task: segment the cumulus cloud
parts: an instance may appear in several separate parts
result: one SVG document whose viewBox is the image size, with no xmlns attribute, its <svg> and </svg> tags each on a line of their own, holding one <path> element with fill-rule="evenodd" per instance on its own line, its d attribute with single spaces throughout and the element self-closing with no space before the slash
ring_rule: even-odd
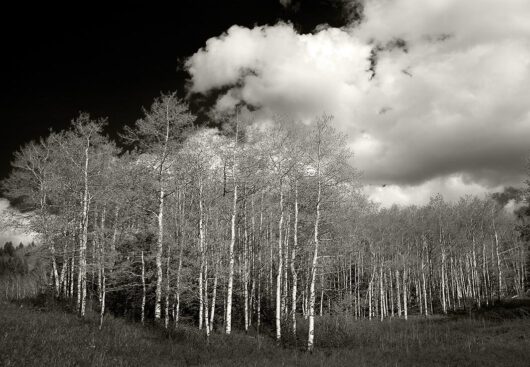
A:
<svg viewBox="0 0 530 367">
<path fill-rule="evenodd" d="M 397 37 L 413 42 L 417 42 L 445 35 L 452 37 L 456 40 L 450 47 L 455 49 L 455 45 L 463 49 L 483 43 L 493 43 L 508 39 L 527 38 L 530 31 L 528 16 L 530 9 L 530 4 L 525 0 L 508 0 L 501 2 L 494 0 L 423 0 L 419 2 L 415 0 L 368 0 L 364 11 L 365 19 L 360 33 L 366 37 L 382 41 L 387 41 Z"/>
<path fill-rule="evenodd" d="M 363 23 L 342 29 L 323 27 L 311 34 L 298 34 L 290 24 L 249 28 L 234 26 L 221 36 L 213 38 L 186 62 L 190 76 L 190 92 L 205 94 L 221 88 L 227 91 L 218 98 L 214 111 L 230 109 L 240 102 L 255 106 L 258 119 L 266 118 L 275 113 L 287 113 L 298 119 L 308 119 L 322 112 L 333 113 L 336 127 L 348 134 L 355 154 L 355 165 L 363 171 L 365 182 L 376 187 L 388 183 L 384 201 L 422 202 L 422 192 L 441 192 L 450 198 L 456 193 L 477 193 L 494 190 L 503 185 L 521 185 L 525 159 L 530 152 L 530 1 L 506 0 L 501 3 L 491 0 L 424 0 L 373 0 L 366 3 Z M 459 178 L 460 185 L 451 185 L 455 177 Z"/>
<path fill-rule="evenodd" d="M 216 109 L 232 108 L 235 104 L 241 101 L 259 108 L 262 114 L 289 113 L 299 118 L 312 118 L 315 114 L 324 112 L 341 113 L 346 116 L 352 112 L 369 85 L 368 75 L 370 47 L 344 30 L 332 28 L 324 29 L 315 34 L 299 35 L 290 24 L 282 23 L 272 27 L 264 26 L 251 29 L 237 26 L 233 26 L 222 36 L 208 40 L 205 48 L 199 51 L 188 60 L 187 66 L 192 78 L 190 91 L 194 93 L 206 93 L 217 88 L 232 86 L 227 92 L 217 100 Z"/>
</svg>

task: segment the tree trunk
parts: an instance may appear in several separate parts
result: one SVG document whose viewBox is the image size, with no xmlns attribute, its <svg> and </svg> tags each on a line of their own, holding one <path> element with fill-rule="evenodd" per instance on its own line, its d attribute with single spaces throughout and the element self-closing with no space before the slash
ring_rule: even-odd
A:
<svg viewBox="0 0 530 367">
<path fill-rule="evenodd" d="M 199 288 L 199 329 L 201 330 L 203 326 L 204 303 L 203 276 L 205 273 L 205 238 L 203 216 L 203 201 L 202 197 L 203 187 L 202 180 L 200 177 L 199 182 L 199 243 L 200 263 L 199 280 L 198 278 Z"/>
<path fill-rule="evenodd" d="M 234 251 L 236 236 L 236 229 L 237 207 L 237 184 L 234 184 L 233 203 L 232 209 L 231 228 L 231 239 L 229 249 L 229 260 L 228 283 L 227 290 L 226 309 L 225 333 L 230 335 L 231 331 L 232 307 L 233 279 L 234 275 Z"/>
<path fill-rule="evenodd" d="M 407 274 L 405 266 L 403 268 L 403 305 L 404 317 L 406 321 L 408 318 L 408 304 L 407 285 Z"/>
<path fill-rule="evenodd" d="M 159 200 L 158 223 L 158 233 L 156 255 L 156 275 L 157 273 L 155 296 L 155 320 L 159 320 L 161 316 L 161 305 L 162 287 L 163 275 L 162 266 L 163 244 L 163 237 L 164 205 L 164 190 L 160 182 Z"/>
<path fill-rule="evenodd" d="M 206 262 L 204 266 L 204 298 L 203 296 L 204 304 L 204 324 L 206 336 L 208 339 L 210 335 L 210 333 L 209 316 L 208 311 L 209 310 L 208 303 L 208 263 Z"/>
<path fill-rule="evenodd" d="M 400 277 L 399 270 L 396 270 L 395 273 L 396 282 L 397 292 L 397 300 L 398 312 L 398 316 L 399 318 L 402 314 L 401 299 L 400 301 L 401 296 L 400 287 Z"/>
<path fill-rule="evenodd" d="M 314 325 L 315 291 L 315 285 L 316 271 L 318 263 L 319 239 L 320 210 L 321 198 L 321 180 L 320 163 L 321 153 L 320 138 L 319 136 L 317 163 L 317 197 L 315 214 L 314 233 L 314 248 L 311 268 L 309 298 L 309 320 L 308 335 L 307 350 L 311 353 L 314 349 Z"/>
<path fill-rule="evenodd" d="M 146 292 L 145 271 L 145 266 L 144 253 L 142 250 L 141 255 L 141 266 L 142 264 L 141 271 L 142 291 L 141 313 L 141 323 L 144 324 L 145 318 L 145 312 L 146 296 Z"/>
<path fill-rule="evenodd" d="M 298 245 L 298 184 L 296 180 L 295 185 L 294 221 L 293 238 L 293 244 L 291 252 L 291 262 L 292 286 L 291 293 L 292 303 L 291 309 L 292 315 L 292 332 L 295 337 L 296 335 L 297 326 L 296 323 L 296 315 L 297 293 L 297 274 L 295 265 L 296 257 L 296 252 Z"/>
<path fill-rule="evenodd" d="M 217 294 L 218 274 L 217 265 L 214 270 L 214 280 L 213 284 L 211 309 L 210 314 L 210 331 L 213 331 L 214 322 L 215 314 L 216 300 Z"/>
<path fill-rule="evenodd" d="M 101 330 L 103 323 L 105 310 L 106 294 L 106 278 L 105 265 L 106 261 L 105 252 L 105 227 L 106 209 L 105 205 L 102 212 L 100 224 L 100 228 L 101 236 L 99 242 L 99 248 L 100 252 L 99 257 L 99 269 L 100 267 L 99 276 L 100 312 L 100 320 L 99 329 Z"/>
<path fill-rule="evenodd" d="M 243 217 L 244 221 L 243 228 L 244 233 L 243 238 L 243 264 L 242 275 L 243 279 L 244 311 L 244 329 L 247 333 L 250 324 L 249 309 L 249 259 L 249 255 L 248 250 L 249 244 L 247 224 L 247 216 L 246 199 L 243 205 Z M 243 196 L 246 197 L 246 189 L 244 186 L 244 191 Z"/>
<path fill-rule="evenodd" d="M 170 258 L 171 254 L 170 251 L 170 247 L 168 247 L 167 259 L 166 264 L 166 282 L 165 303 L 165 315 L 164 324 L 166 329 L 167 329 L 169 325 L 170 305 Z"/>
<path fill-rule="evenodd" d="M 78 304 L 80 316 L 84 317 L 85 313 L 86 301 L 86 253 L 88 237 L 89 199 L 88 177 L 89 155 L 90 139 L 87 139 L 87 144 L 85 148 L 85 159 L 83 175 L 84 177 L 84 188 L 82 202 L 81 231 L 79 251 L 79 263 L 78 286 Z"/>
<path fill-rule="evenodd" d="M 179 192 L 178 199 L 178 216 L 180 216 L 180 226 L 177 222 L 176 225 L 177 230 L 176 232 L 177 242 L 179 246 L 179 258 L 177 270 L 176 288 L 175 299 L 175 309 L 174 324 L 176 329 L 178 324 L 180 311 L 180 285 L 182 265 L 183 251 L 184 247 L 183 234 L 182 224 L 184 220 L 185 197 L 183 193 Z"/>
<path fill-rule="evenodd" d="M 499 244 L 498 235 L 495 224 L 495 221 L 493 220 L 494 237 L 495 241 L 495 253 L 496 257 L 497 277 L 497 291 L 498 289 L 497 297 L 499 301 L 502 297 L 503 295 L 502 280 L 502 276 L 501 261 L 499 252 Z"/>
<path fill-rule="evenodd" d="M 278 227 L 278 266 L 276 280 L 276 300 L 275 315 L 276 337 L 276 341 L 279 341 L 281 338 L 281 292 L 283 265 L 283 257 L 282 250 L 283 246 L 282 239 L 284 214 L 283 209 L 283 194 L 282 183 L 280 180 L 280 217 Z"/>
<path fill-rule="evenodd" d="M 157 277 L 155 295 L 155 320 L 159 320 L 161 316 L 161 304 L 163 280 L 162 258 L 163 254 L 164 230 L 164 201 L 165 197 L 164 182 L 165 169 L 164 165 L 168 151 L 169 135 L 170 126 L 169 111 L 169 106 L 166 104 L 166 131 L 162 154 L 160 158 L 160 163 L 158 177 L 159 191 L 158 204 L 158 231 L 156 255 L 156 271 Z"/>
</svg>

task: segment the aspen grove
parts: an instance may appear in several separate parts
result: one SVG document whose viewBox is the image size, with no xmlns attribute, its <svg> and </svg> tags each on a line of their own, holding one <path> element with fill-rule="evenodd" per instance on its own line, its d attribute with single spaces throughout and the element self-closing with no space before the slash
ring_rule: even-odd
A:
<svg viewBox="0 0 530 367">
<path fill-rule="evenodd" d="M 11 175 L 2 183 L 5 196 L 32 211 L 32 229 L 37 232 L 46 261 L 47 285 L 56 297 L 73 301 L 81 317 L 89 310 L 100 313 L 100 328 L 107 312 L 142 321 L 153 320 L 167 328 L 178 328 L 180 322 L 194 322 L 207 338 L 213 332 L 230 334 L 234 329 L 269 334 L 279 341 L 295 333 L 301 323 L 308 323 L 307 348 L 310 352 L 319 343 L 314 319 L 330 313 L 375 320 L 431 315 L 482 307 L 500 299 L 524 293 L 528 284 L 528 241 L 520 234 L 525 218 L 510 213 L 493 197 L 465 197 L 450 203 L 437 194 L 424 206 L 380 208 L 365 197 L 346 137 L 332 127 L 333 118 L 326 114 L 304 123 L 280 116 L 266 123 L 252 123 L 247 115 L 223 116 L 223 129 L 198 127 L 185 102 L 170 94 L 161 94 L 133 127 L 125 129 L 116 143 L 104 134 L 106 121 L 81 113 L 68 130 L 56 132 L 21 147 L 14 157 Z"/>
</svg>

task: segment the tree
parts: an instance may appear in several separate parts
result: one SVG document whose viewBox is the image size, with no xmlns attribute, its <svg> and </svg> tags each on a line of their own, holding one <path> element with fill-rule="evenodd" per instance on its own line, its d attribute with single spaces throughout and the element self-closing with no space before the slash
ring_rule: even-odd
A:
<svg viewBox="0 0 530 367">
<path fill-rule="evenodd" d="M 308 140 L 308 169 L 313 178 L 316 193 L 314 201 L 313 253 L 311 262 L 310 273 L 309 302 L 309 323 L 307 349 L 311 352 L 314 348 L 315 284 L 320 247 L 322 209 L 330 210 L 333 191 L 343 183 L 352 182 L 354 172 L 350 165 L 351 153 L 346 146 L 345 137 L 338 133 L 330 126 L 331 116 L 324 115 L 316 119 Z"/>
<path fill-rule="evenodd" d="M 79 117 L 73 120 L 70 130 L 60 134 L 50 136 L 58 146 L 60 151 L 64 156 L 64 169 L 70 174 L 61 178 L 71 180 L 74 189 L 73 194 L 80 199 L 78 218 L 78 226 L 79 230 L 78 237 L 78 259 L 77 302 L 79 313 L 83 318 L 85 314 L 87 290 L 87 251 L 89 231 L 89 216 L 90 208 L 94 194 L 94 184 L 92 175 L 97 167 L 97 157 L 104 148 L 107 141 L 102 134 L 103 129 L 107 122 L 106 119 L 93 120 L 88 113 L 80 113 Z"/>
<path fill-rule="evenodd" d="M 238 193 L 239 184 L 237 175 L 238 165 L 238 150 L 239 128 L 239 122 L 236 116 L 235 135 L 232 150 L 232 160 L 231 164 L 233 189 L 232 197 L 233 197 L 232 203 L 231 222 L 231 233 L 229 249 L 229 263 L 228 276 L 227 293 L 226 310 L 225 331 L 226 335 L 231 333 L 232 315 L 233 285 L 235 259 L 234 251 L 236 239 L 236 228 Z"/>
<path fill-rule="evenodd" d="M 9 241 L 4 244 L 4 248 L 3 250 L 4 254 L 5 254 L 10 257 L 13 257 L 15 253 L 15 250 L 13 245 L 11 241 Z"/>
<path fill-rule="evenodd" d="M 49 137 L 40 139 L 39 141 L 33 141 L 23 146 L 14 154 L 14 158 L 11 164 L 14 169 L 10 176 L 2 182 L 3 190 L 6 196 L 14 201 L 22 202 L 25 210 L 32 210 L 36 212 L 36 216 L 34 217 L 33 226 L 36 231 L 42 234 L 42 239 L 43 245 L 49 250 L 56 295 L 59 291 L 59 279 L 55 247 L 51 238 L 50 217 L 46 214 L 49 208 L 50 196 L 52 192 L 52 178 L 55 161 L 53 154 L 57 154 L 53 141 L 57 135 L 52 133 Z"/>
<path fill-rule="evenodd" d="M 530 277 L 526 275 L 530 273 L 530 157 L 527 161 L 527 174 L 526 187 L 523 192 L 523 196 L 525 205 L 520 207 L 517 213 L 520 223 L 517 227 L 522 239 L 523 243 L 526 243 L 525 251 L 527 255 L 522 254 L 523 257 L 525 257 L 526 266 L 522 272 L 524 283 L 525 293 L 530 287 Z"/>
<path fill-rule="evenodd" d="M 127 128 L 122 136 L 130 143 L 137 144 L 144 154 L 144 163 L 148 166 L 155 181 L 157 208 L 151 212 L 156 215 L 158 228 L 156 254 L 156 286 L 155 319 L 161 319 L 161 302 L 163 281 L 162 260 L 164 240 L 164 220 L 165 198 L 172 193 L 167 191 L 168 179 L 173 169 L 175 153 L 184 140 L 186 131 L 194 120 L 194 116 L 190 113 L 187 105 L 176 97 L 176 93 L 162 94 L 163 95 L 155 99 L 149 110 L 144 110 L 144 117 L 136 122 L 134 129 Z"/>
<path fill-rule="evenodd" d="M 56 296 L 76 301 L 81 316 L 88 308 L 100 313 L 100 328 L 107 310 L 142 321 L 164 318 L 165 326 L 178 325 L 181 317 L 193 318 L 208 336 L 220 322 L 228 335 L 236 324 L 248 332 L 255 321 L 258 338 L 263 324 L 275 332 L 275 339 L 285 338 L 284 326 L 296 336 L 297 313 L 301 312 L 308 324 L 307 351 L 315 349 L 315 319 L 326 314 L 380 320 L 414 314 L 425 316 L 489 304 L 498 298 L 524 293 L 528 286 L 528 218 L 520 207 L 514 216 L 505 206 L 518 190 L 509 189 L 487 198 L 465 197 L 456 202 L 447 201 L 440 195 L 434 195 L 428 205 L 382 208 L 368 200 L 360 189 L 345 137 L 332 128 L 332 117 L 323 115 L 308 125 L 278 117 L 262 125 L 231 116 L 233 130 L 190 129 L 193 117 L 175 94 L 161 95 L 134 126 L 122 135 L 135 148 L 123 153 L 103 133 L 105 119 L 93 119 L 82 113 L 69 128 L 22 147 L 15 156 L 11 175 L 1 183 L 5 194 L 31 213 L 31 229 L 39 233 L 40 251 L 46 258 L 44 281 L 51 282 Z M 0 272 L 27 276 L 27 264 L 10 242 L 1 250 Z"/>
</svg>

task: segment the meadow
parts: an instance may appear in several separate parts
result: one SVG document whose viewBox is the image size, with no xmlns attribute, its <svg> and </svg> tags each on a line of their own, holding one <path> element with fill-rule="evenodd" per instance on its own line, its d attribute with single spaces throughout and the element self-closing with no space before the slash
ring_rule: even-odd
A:
<svg viewBox="0 0 530 367">
<path fill-rule="evenodd" d="M 316 350 L 311 354 L 304 351 L 307 326 L 301 318 L 297 337 L 286 338 L 282 345 L 277 345 L 264 328 L 264 333 L 258 336 L 254 329 L 247 334 L 237 331 L 228 337 L 218 331 L 213 333 L 208 340 L 195 326 L 183 324 L 176 330 L 154 325 L 144 325 L 109 316 L 100 331 L 97 315 L 89 313 L 85 319 L 78 318 L 63 305 L 47 301 L 25 301 L 0 303 L 0 366 L 245 366 L 489 366 L 528 366 L 530 359 L 530 319 L 528 315 L 529 306 L 491 309 L 473 316 L 461 315 L 428 318 L 412 317 L 408 320 L 394 319 L 382 321 L 354 320 L 350 318 L 325 316 L 316 319 Z"/>
</svg>

